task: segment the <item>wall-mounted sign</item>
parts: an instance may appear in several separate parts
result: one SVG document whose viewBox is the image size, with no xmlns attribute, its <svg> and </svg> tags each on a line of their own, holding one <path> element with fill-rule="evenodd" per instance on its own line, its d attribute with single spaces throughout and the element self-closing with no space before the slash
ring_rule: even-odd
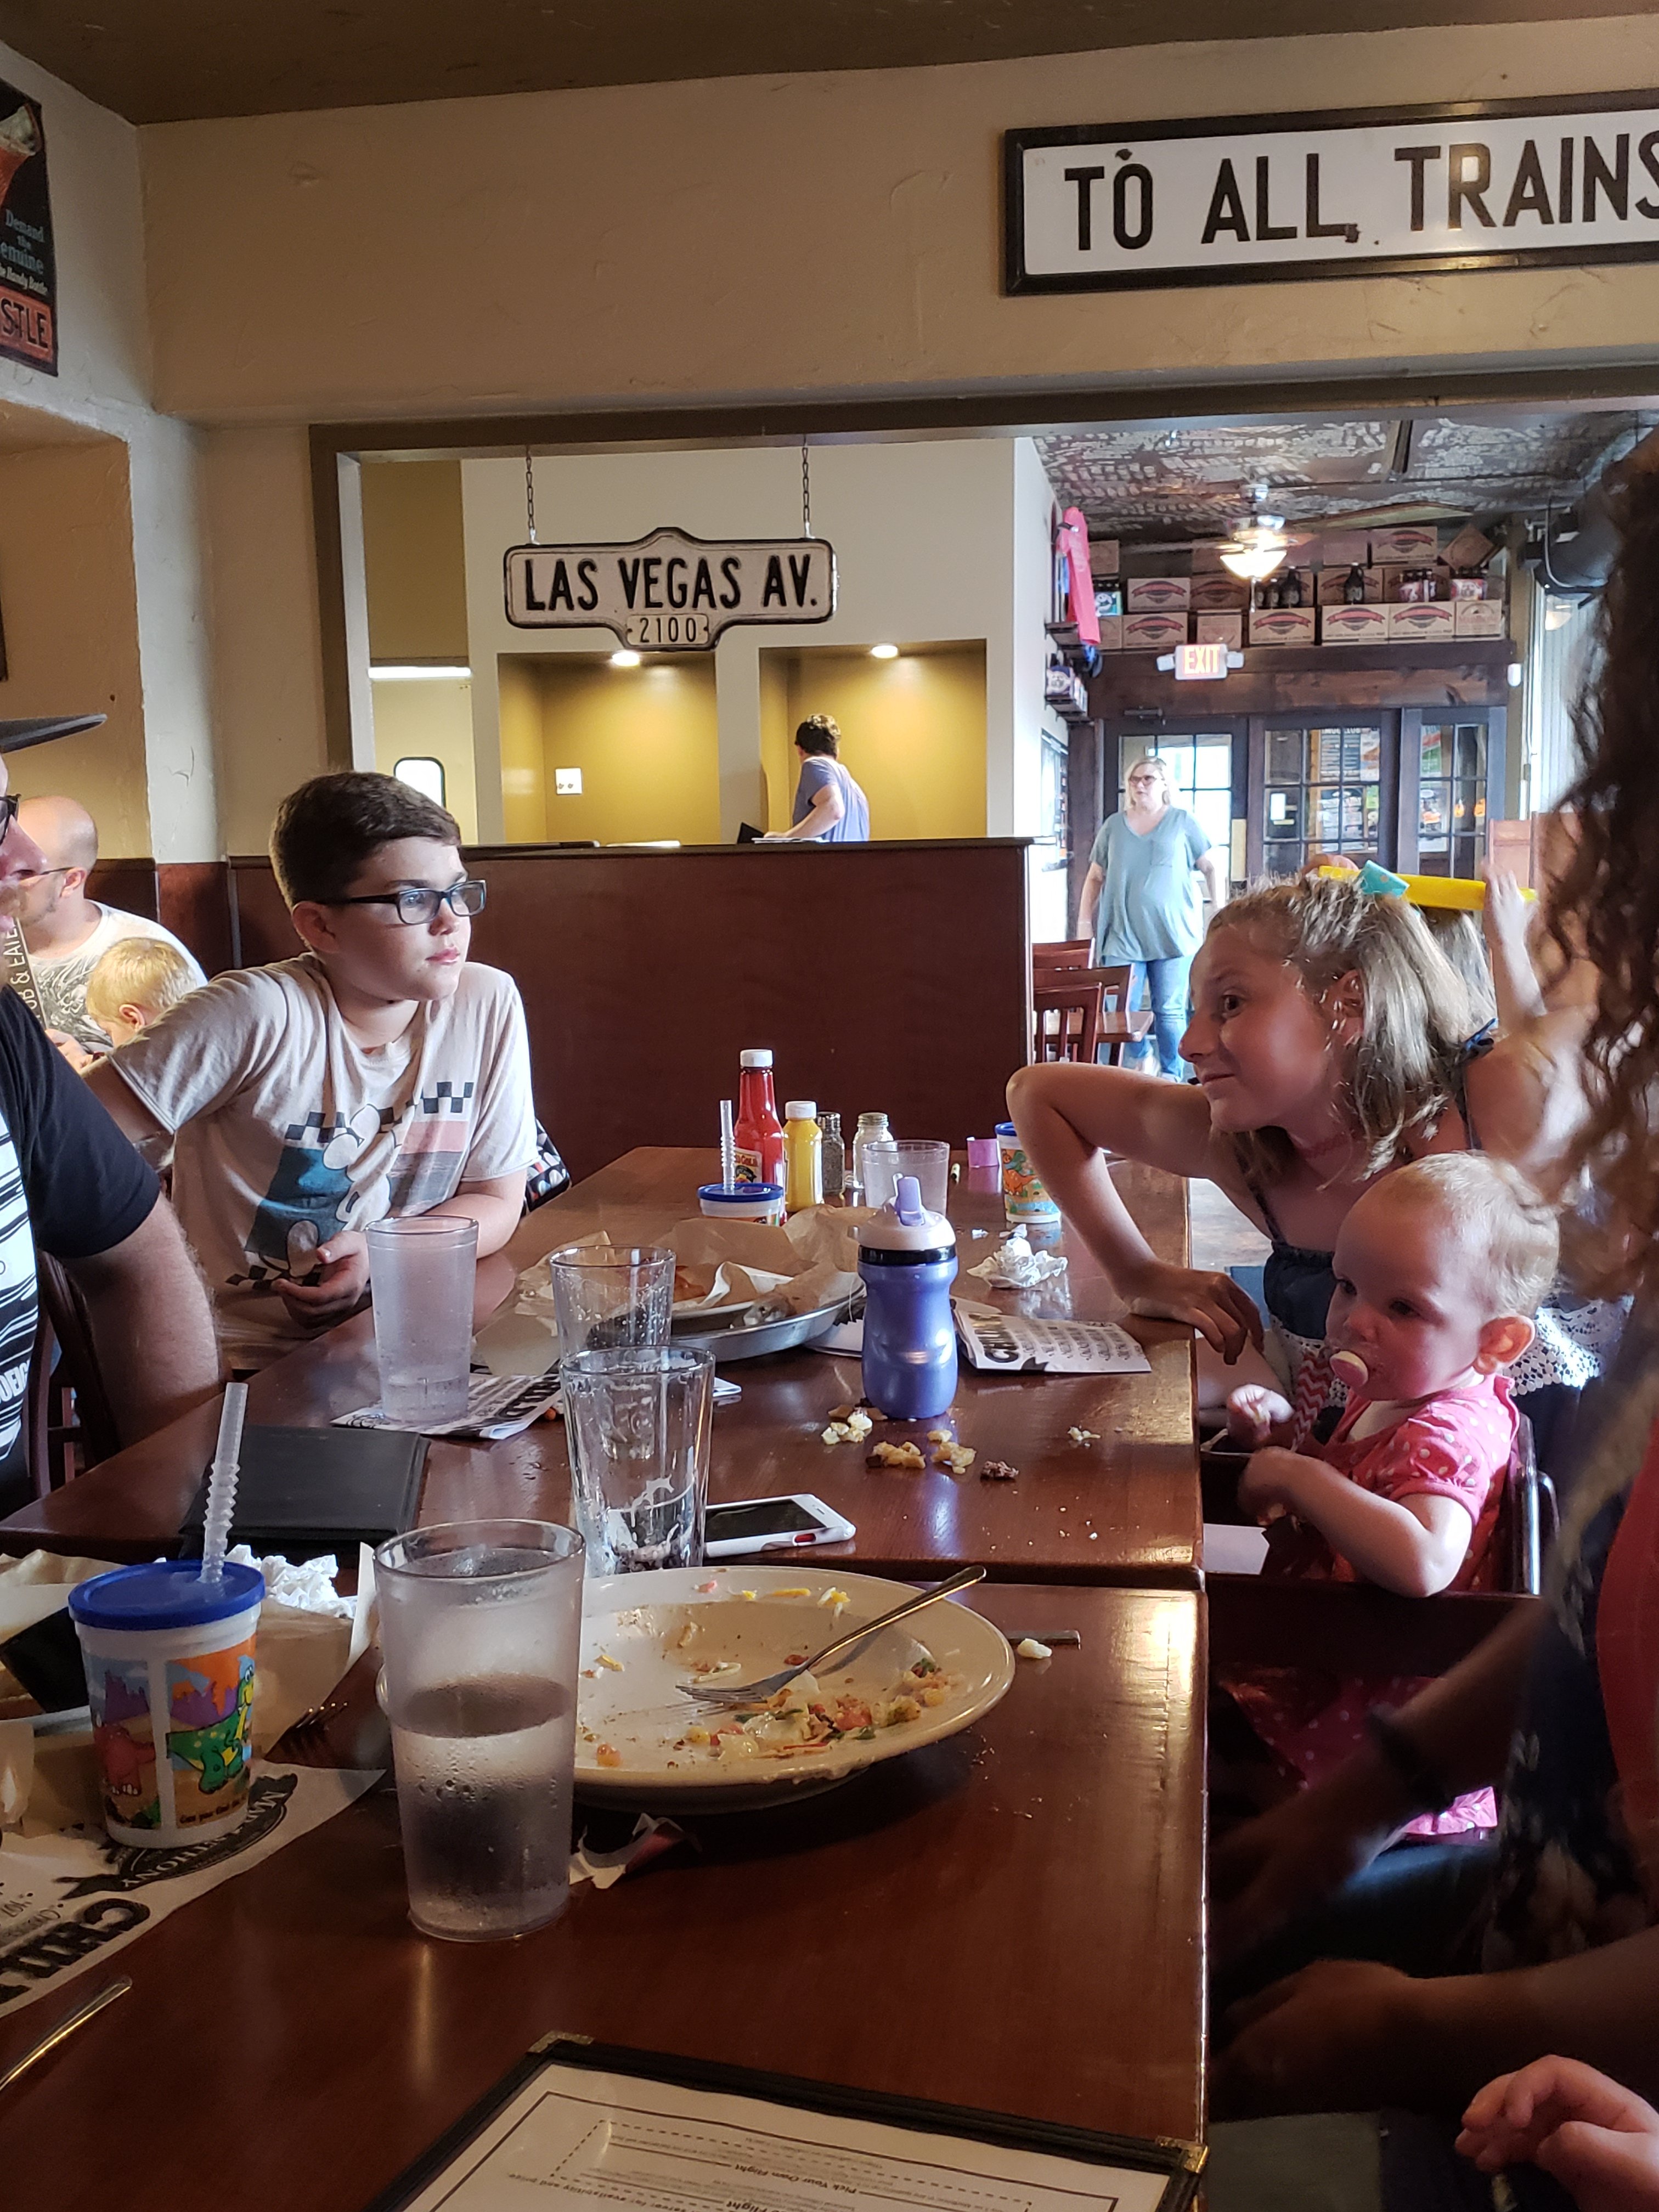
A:
<svg viewBox="0 0 1659 2212">
<path fill-rule="evenodd" d="M 0 80 L 0 354 L 50 374 L 58 374 L 55 259 L 47 179 L 45 133 L 40 107 L 13 86 Z"/>
<path fill-rule="evenodd" d="M 643 651 L 711 647 L 725 629 L 738 623 L 799 624 L 828 622 L 836 609 L 836 576 L 834 548 L 825 540 L 703 541 L 676 529 L 661 528 L 629 544 L 520 545 L 507 550 L 504 565 L 506 614 L 510 623 L 526 629 L 609 627 L 627 646 Z"/>
<path fill-rule="evenodd" d="M 1006 289 L 1011 292 L 1073 291 L 1634 260 L 1659 258 L 1659 92 L 1567 99 L 1017 131 L 1005 134 Z"/>
<path fill-rule="evenodd" d="M 1205 641 L 1178 646 L 1174 652 L 1158 656 L 1155 664 L 1160 672 L 1173 673 L 1177 680 L 1224 681 L 1231 670 L 1244 666 L 1243 652 L 1229 648 L 1224 642 Z"/>
</svg>

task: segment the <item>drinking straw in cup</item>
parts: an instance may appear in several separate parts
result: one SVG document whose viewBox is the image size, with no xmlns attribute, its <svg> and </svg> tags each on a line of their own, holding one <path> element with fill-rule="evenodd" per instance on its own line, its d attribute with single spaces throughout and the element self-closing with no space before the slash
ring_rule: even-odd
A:
<svg viewBox="0 0 1659 2212">
<path fill-rule="evenodd" d="M 561 1377 L 575 1512 L 595 1574 L 608 1574 L 698 1565 L 702 1559 L 711 1427 L 713 1359 L 707 1352 L 664 1346 L 608 1348 L 579 1352 L 562 1361 Z"/>
<path fill-rule="evenodd" d="M 204 1547 L 199 1577 L 205 1582 L 218 1585 L 222 1580 L 238 1485 L 240 1454 L 246 1415 L 247 1383 L 234 1381 L 226 1387 L 204 1515 Z"/>
<path fill-rule="evenodd" d="M 520 1936 L 555 1919 L 568 1899 L 583 1565 L 583 1540 L 570 1529 L 532 1520 L 440 1523 L 396 1537 L 375 1553 L 385 1705 L 391 1723 L 410 1919 L 428 1936 L 475 1941 Z"/>
<path fill-rule="evenodd" d="M 463 1419 L 468 1401 L 477 1232 L 477 1221 L 456 1217 L 428 1215 L 383 1219 L 367 1230 L 382 1409 L 390 1421 L 400 1426 L 425 1429 Z"/>
<path fill-rule="evenodd" d="M 610 1346 L 665 1345 L 669 1338 L 675 1264 L 675 1254 L 663 1247 L 576 1246 L 563 1247 L 551 1254 L 549 1262 L 562 1360 L 586 1349 Z"/>
<path fill-rule="evenodd" d="M 734 1189 L 737 1182 L 733 1108 L 732 1102 L 728 1099 L 720 1102 L 720 1128 L 721 1187 L 727 1190 Z"/>
<path fill-rule="evenodd" d="M 901 1176 L 915 1176 L 919 1183 L 922 1204 L 930 1212 L 943 1213 L 946 1211 L 951 1146 L 944 1140 L 884 1139 L 867 1145 L 865 1152 L 865 1206 L 878 1208 L 894 1199 Z"/>
</svg>

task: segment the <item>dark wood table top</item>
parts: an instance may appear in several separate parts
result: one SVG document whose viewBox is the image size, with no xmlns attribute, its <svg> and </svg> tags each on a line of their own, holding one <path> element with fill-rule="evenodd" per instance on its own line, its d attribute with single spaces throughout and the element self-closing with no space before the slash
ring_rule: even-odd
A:
<svg viewBox="0 0 1659 2212">
<path fill-rule="evenodd" d="M 394 1796 L 381 1791 L 174 1915 L 119 1955 L 136 1987 L 6 2094 L 7 2201 L 145 2212 L 216 2212 L 230 2201 L 347 2212 L 360 2209 L 548 2031 L 559 2027 L 633 2045 L 1097 2128 L 1193 2137 L 1202 2119 L 1203 1601 L 1195 1594 L 1048 1586 L 981 1589 L 975 1601 L 1006 1629 L 1077 1627 L 1083 1644 L 1019 1669 L 1006 1700 L 974 1730 L 876 1768 L 839 1790 L 780 1812 L 684 1820 L 693 1842 L 603 1893 L 584 1886 L 553 1928 L 514 1943 L 450 1944 L 420 1937 L 408 1923 Z M 0 2027 L 2 2068 L 100 1975 L 97 1968 Z"/>
<path fill-rule="evenodd" d="M 948 1564 L 981 1564 L 999 1577 L 1196 1587 L 1201 1520 L 1193 1420 L 1191 1334 L 1163 1323 L 1135 1322 L 1152 1364 L 1150 1376 L 1013 1377 L 962 1373 L 953 1424 L 979 1462 L 963 1477 L 932 1467 L 927 1424 L 884 1425 L 872 1439 L 919 1437 L 930 1464 L 922 1474 L 866 1467 L 866 1446 L 824 1446 L 820 1436 L 830 1411 L 860 1396 L 859 1361 L 804 1350 L 726 1369 L 744 1398 L 716 1410 L 710 1496 L 720 1500 L 811 1491 L 855 1525 L 855 1542 L 819 1551 L 879 1573 L 924 1576 Z M 149 1557 L 174 1537 L 213 1448 L 216 1413 L 205 1407 L 0 1523 L 0 1550 L 73 1549 L 102 1558 Z M 653 1147 L 633 1152 L 526 1219 L 507 1252 L 479 1267 L 481 1311 L 506 1296 L 516 1268 L 600 1225 L 618 1242 L 652 1242 L 695 1210 L 696 1186 L 719 1172 L 714 1154 Z M 482 1515 L 567 1518 L 568 1470 L 562 1426 L 542 1422 L 521 1437 L 487 1447 L 433 1442 L 419 1516 L 426 1522 Z M 364 1314 L 265 1370 L 251 1388 L 249 1419 L 264 1424 L 317 1425 L 377 1395 L 371 1317 Z M 997 1292 L 964 1273 L 993 1249 L 1004 1221 L 994 1170 L 952 1188 L 965 1295 L 1085 1319 L 1121 1319 L 1124 1309 L 1088 1255 L 1067 1237 L 1068 1273 L 1030 1293 Z M 1113 1170 L 1120 1189 L 1157 1252 L 1185 1261 L 1186 1188 L 1178 1180 L 1125 1163 Z M 1020 1470 L 1012 1483 L 981 1480 L 978 1467 L 996 1459 Z M 1099 1442 L 1079 1446 L 1067 1435 L 1073 1427 L 1096 1432 Z"/>
</svg>

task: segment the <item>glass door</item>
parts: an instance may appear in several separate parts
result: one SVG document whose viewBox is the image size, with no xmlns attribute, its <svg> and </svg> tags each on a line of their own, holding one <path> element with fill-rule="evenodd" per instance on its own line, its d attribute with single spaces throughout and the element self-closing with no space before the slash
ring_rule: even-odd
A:
<svg viewBox="0 0 1659 2212">
<path fill-rule="evenodd" d="M 1384 714 L 1368 717 L 1350 714 L 1316 721 L 1310 718 L 1259 723 L 1260 774 L 1253 782 L 1249 845 L 1252 870 L 1276 877 L 1293 876 L 1318 858 L 1344 855 L 1362 862 L 1370 858 L 1392 866 L 1396 814 L 1394 790 L 1397 716 Z"/>
<path fill-rule="evenodd" d="M 1502 714 L 1495 710 L 1437 713 L 1425 709 L 1409 716 L 1402 738 L 1402 823 L 1414 826 L 1414 850 L 1407 853 L 1403 835 L 1401 865 L 1412 872 L 1474 878 L 1486 858 L 1489 787 L 1496 781 L 1500 791 L 1503 771 Z"/>
<path fill-rule="evenodd" d="M 1188 732 L 1127 731 L 1120 737 L 1117 806 L 1126 805 L 1127 774 L 1141 759 L 1153 755 L 1165 762 L 1175 789 L 1176 803 L 1194 814 L 1224 860 L 1230 879 L 1242 881 L 1244 874 L 1243 853 L 1237 851 L 1233 829 L 1241 811 L 1235 801 L 1235 789 L 1243 782 L 1240 770 L 1244 745 L 1236 727 L 1226 726 Z"/>
</svg>

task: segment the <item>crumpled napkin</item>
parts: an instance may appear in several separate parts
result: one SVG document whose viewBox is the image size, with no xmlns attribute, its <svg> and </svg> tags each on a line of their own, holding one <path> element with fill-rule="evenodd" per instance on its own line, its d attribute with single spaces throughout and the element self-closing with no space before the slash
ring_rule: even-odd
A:
<svg viewBox="0 0 1659 2212">
<path fill-rule="evenodd" d="M 675 1822 L 641 1814 L 629 1838 L 623 1844 L 606 1852 L 591 1849 L 584 1837 L 571 1853 L 568 1876 L 572 1886 L 590 1880 L 597 1890 L 608 1889 L 635 1866 L 643 1866 L 684 1840 L 684 1832 Z"/>
<path fill-rule="evenodd" d="M 1066 1271 L 1067 1262 L 1065 1255 L 1052 1252 L 1035 1253 L 1024 1230 L 1015 1230 L 1000 1248 L 984 1261 L 967 1271 L 973 1275 L 1000 1286 L 1029 1288 Z"/>
</svg>

